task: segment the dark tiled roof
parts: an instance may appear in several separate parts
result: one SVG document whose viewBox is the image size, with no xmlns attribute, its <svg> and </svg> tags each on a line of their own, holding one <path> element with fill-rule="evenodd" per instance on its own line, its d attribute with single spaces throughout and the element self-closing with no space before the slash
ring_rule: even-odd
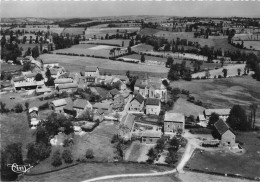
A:
<svg viewBox="0 0 260 182">
<path fill-rule="evenodd" d="M 132 102 L 135 98 L 139 103 L 142 103 L 144 100 L 143 96 L 139 94 L 137 94 L 132 100 Z"/>
<path fill-rule="evenodd" d="M 148 98 L 146 101 L 146 105 L 154 105 L 159 106 L 160 102 L 160 100 L 158 99 L 152 98 Z"/>
<path fill-rule="evenodd" d="M 120 94 L 119 90 L 115 88 L 109 91 L 112 96 L 114 96 L 118 94 Z"/>
<path fill-rule="evenodd" d="M 217 121 L 214 125 L 219 134 L 222 135 L 227 131 L 231 129 L 230 128 L 228 124 L 224 121 L 221 119 Z"/>
<path fill-rule="evenodd" d="M 87 100 L 81 99 L 76 99 L 78 100 L 74 101 L 73 107 L 76 108 L 84 109 L 89 102 Z"/>
<path fill-rule="evenodd" d="M 120 124 L 126 126 L 131 132 L 134 122 L 135 118 L 136 117 L 132 114 L 129 113 L 125 115 L 120 122 Z"/>
<path fill-rule="evenodd" d="M 64 89 L 73 88 L 77 88 L 78 86 L 78 84 L 74 83 L 66 83 L 68 84 L 63 84 L 56 86 L 60 89 Z"/>
</svg>

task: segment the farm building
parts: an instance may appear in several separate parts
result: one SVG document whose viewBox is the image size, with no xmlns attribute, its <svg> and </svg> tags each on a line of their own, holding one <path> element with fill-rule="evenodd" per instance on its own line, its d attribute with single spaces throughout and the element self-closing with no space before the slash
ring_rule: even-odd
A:
<svg viewBox="0 0 260 182">
<path fill-rule="evenodd" d="M 44 65 L 44 68 L 48 68 L 59 67 L 59 63 L 57 62 L 52 62 L 50 63 L 46 63 L 42 64 Z"/>
<path fill-rule="evenodd" d="M 83 112 L 87 110 L 91 111 L 92 109 L 92 104 L 87 100 L 82 99 L 78 99 L 74 101 L 73 108 L 77 113 L 77 116 L 75 117 L 79 117 Z"/>
<path fill-rule="evenodd" d="M 161 104 L 159 99 L 148 98 L 146 101 L 146 114 L 152 114 L 159 115 L 159 114 L 161 110 Z"/>
<path fill-rule="evenodd" d="M 112 112 L 113 104 L 113 102 L 107 101 L 104 102 L 96 103 L 93 105 L 93 109 L 96 110 L 100 109 L 104 111 L 105 114 L 108 114 Z"/>
<path fill-rule="evenodd" d="M 56 89 L 57 90 L 59 90 L 57 91 L 61 93 L 64 92 L 72 92 L 77 90 L 78 88 L 78 84 L 74 83 L 69 83 L 65 84 L 62 84 L 57 86 Z"/>
<path fill-rule="evenodd" d="M 177 132 L 181 132 L 177 130 L 181 130 L 182 134 L 183 133 L 185 128 L 185 116 L 181 113 L 166 112 L 165 114 L 164 121 L 164 131 L 166 135 L 178 134 L 177 133 Z"/>
<path fill-rule="evenodd" d="M 37 118 L 38 117 L 38 113 L 39 109 L 36 107 L 31 107 L 33 108 L 29 108 L 29 112 L 30 118 Z"/>
<path fill-rule="evenodd" d="M 85 69 L 85 76 L 88 77 L 96 77 L 100 76 L 99 68 L 96 66 L 86 66 Z"/>
<path fill-rule="evenodd" d="M 70 78 L 58 78 L 54 80 L 55 88 L 59 85 L 70 83 L 73 83 L 73 80 Z"/>
<path fill-rule="evenodd" d="M 204 115 L 207 121 L 208 121 L 211 115 L 211 114 L 215 113 L 219 115 L 219 118 L 225 121 L 227 121 L 225 120 L 229 117 L 230 111 L 232 109 L 205 109 L 204 111 Z"/>
<path fill-rule="evenodd" d="M 217 121 L 214 125 L 214 126 L 216 130 L 217 137 L 220 141 L 220 144 L 223 146 L 234 146 L 235 144 L 235 135 L 234 133 L 227 123 L 221 119 Z"/>
<path fill-rule="evenodd" d="M 100 108 L 101 109 L 97 109 L 94 113 L 93 118 L 94 121 L 99 120 L 100 122 L 104 120 L 104 111 Z"/>
<path fill-rule="evenodd" d="M 159 117 L 155 115 L 142 115 L 139 117 L 138 115 L 134 115 L 136 116 L 134 129 L 133 130 L 135 136 L 137 136 L 141 137 L 142 132 L 147 130 L 160 131 L 160 132 L 162 131 L 162 127 L 159 122 Z"/>
<path fill-rule="evenodd" d="M 35 89 L 39 86 L 42 86 L 40 87 L 44 86 L 44 82 L 42 81 L 36 81 L 32 82 L 26 82 L 16 83 L 15 81 L 13 85 L 15 90 L 27 89 L 28 90 Z"/>
<path fill-rule="evenodd" d="M 24 76 L 26 81 L 27 82 L 31 82 L 35 81 L 35 76 L 38 74 L 36 73 L 31 73 L 27 74 Z"/>
<path fill-rule="evenodd" d="M 38 95 L 41 95 L 48 94 L 52 92 L 51 88 L 45 87 L 46 86 L 42 87 L 37 87 L 35 92 L 37 96 Z"/>
<path fill-rule="evenodd" d="M 63 108 L 67 105 L 67 101 L 64 99 L 57 99 L 59 100 L 54 100 L 49 103 L 49 105 L 50 109 L 57 113 L 63 113 Z"/>
<path fill-rule="evenodd" d="M 157 141 L 161 138 L 162 134 L 160 131 L 146 131 L 142 133 L 141 140 L 142 143 L 151 144 L 156 144 Z"/>
<path fill-rule="evenodd" d="M 124 104 L 124 99 L 123 95 L 119 94 L 118 94 L 114 96 L 113 105 L 113 109 L 118 109 L 123 108 Z"/>
</svg>

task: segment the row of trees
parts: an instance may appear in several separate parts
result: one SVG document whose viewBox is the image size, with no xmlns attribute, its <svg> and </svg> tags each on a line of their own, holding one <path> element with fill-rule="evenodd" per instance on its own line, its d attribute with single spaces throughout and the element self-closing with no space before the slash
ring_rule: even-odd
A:
<svg viewBox="0 0 260 182">
<path fill-rule="evenodd" d="M 183 61 L 181 64 L 177 63 L 173 64 L 173 61 L 172 63 L 169 70 L 168 75 L 168 79 L 174 81 L 181 79 L 181 78 L 188 81 L 191 81 L 192 77 L 191 74 L 191 70 L 187 67 L 186 66 L 186 61 Z M 169 60 L 168 65 L 172 62 L 170 61 Z"/>
</svg>

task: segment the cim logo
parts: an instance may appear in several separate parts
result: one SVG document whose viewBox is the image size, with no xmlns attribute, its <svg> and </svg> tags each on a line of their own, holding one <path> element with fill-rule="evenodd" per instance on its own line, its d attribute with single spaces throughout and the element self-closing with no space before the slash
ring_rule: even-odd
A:
<svg viewBox="0 0 260 182">
<path fill-rule="evenodd" d="M 8 167 L 11 167 L 12 171 L 16 173 L 20 173 L 18 174 L 22 173 L 25 173 L 30 171 L 30 169 L 34 166 L 29 165 L 31 164 L 25 165 L 18 165 L 15 163 L 11 164 L 7 164 Z"/>
</svg>

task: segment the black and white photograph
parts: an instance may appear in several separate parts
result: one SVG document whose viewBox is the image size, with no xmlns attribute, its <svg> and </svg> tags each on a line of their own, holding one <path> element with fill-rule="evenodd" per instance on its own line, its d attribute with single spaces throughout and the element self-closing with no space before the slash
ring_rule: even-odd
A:
<svg viewBox="0 0 260 182">
<path fill-rule="evenodd" d="M 172 0 L 5 0 L 0 0 L 1 57 L 0 62 L 1 79 L 0 104 L 1 181 L 42 182 L 245 182 L 260 181 L 260 0 Z"/>
</svg>

